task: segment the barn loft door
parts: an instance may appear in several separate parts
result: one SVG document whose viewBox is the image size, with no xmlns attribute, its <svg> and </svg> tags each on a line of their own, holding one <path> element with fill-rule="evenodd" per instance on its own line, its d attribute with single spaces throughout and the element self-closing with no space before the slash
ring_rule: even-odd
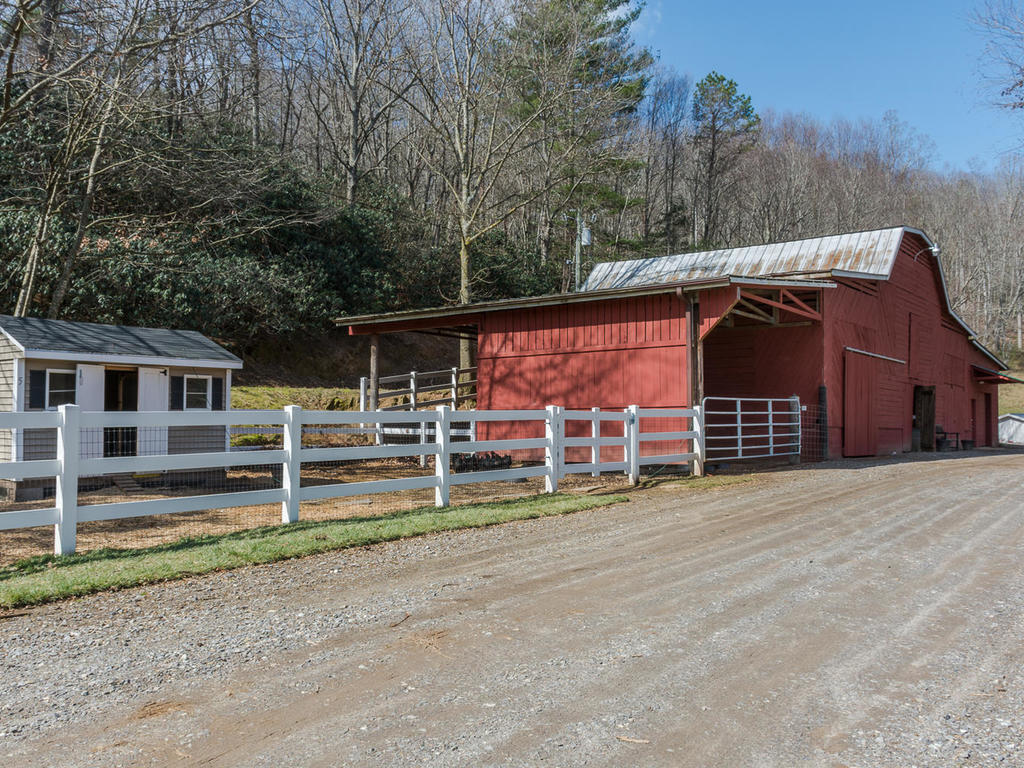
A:
<svg viewBox="0 0 1024 768">
<path fill-rule="evenodd" d="M 875 385 L 878 359 L 848 351 L 845 354 L 844 394 L 844 446 L 843 453 L 845 457 L 872 456 L 877 453 L 877 431 L 875 409 Z"/>
</svg>

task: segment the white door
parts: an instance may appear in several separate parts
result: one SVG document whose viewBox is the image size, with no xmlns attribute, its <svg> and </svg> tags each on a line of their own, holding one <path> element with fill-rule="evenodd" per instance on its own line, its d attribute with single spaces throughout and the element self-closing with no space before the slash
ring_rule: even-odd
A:
<svg viewBox="0 0 1024 768">
<path fill-rule="evenodd" d="M 78 364 L 77 369 L 76 402 L 83 411 L 103 411 L 105 403 L 105 368 L 101 365 Z M 81 436 L 81 452 L 82 458 L 101 458 L 103 454 L 103 428 L 83 428 Z"/>
<path fill-rule="evenodd" d="M 148 411 L 168 412 L 169 378 L 167 369 L 140 367 L 138 383 L 138 408 L 139 412 Z M 168 431 L 167 427 L 140 427 L 137 448 L 138 455 L 167 455 Z"/>
</svg>

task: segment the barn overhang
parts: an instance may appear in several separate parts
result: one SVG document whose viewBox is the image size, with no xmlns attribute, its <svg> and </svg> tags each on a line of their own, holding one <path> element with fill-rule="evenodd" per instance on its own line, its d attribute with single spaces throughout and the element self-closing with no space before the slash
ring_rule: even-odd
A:
<svg viewBox="0 0 1024 768">
<path fill-rule="evenodd" d="M 727 276 L 720 278 L 619 289 L 589 291 L 493 301 L 426 309 L 337 318 L 336 325 L 348 328 L 349 335 L 374 335 L 411 331 L 433 331 L 445 329 L 467 332 L 478 326 L 484 314 L 501 311 L 520 310 L 578 303 L 604 301 L 670 293 L 686 294 L 702 304 L 710 299 L 714 289 L 735 289 L 737 303 L 741 300 L 770 307 L 763 302 L 786 303 L 785 308 L 800 314 L 817 312 L 796 297 L 798 293 L 836 287 L 835 283 L 829 280 Z M 726 311 L 735 305 L 731 302 Z"/>
<path fill-rule="evenodd" d="M 1001 372 L 976 365 L 971 365 L 972 373 L 975 381 L 982 383 L 995 384 L 1024 384 L 1024 380 L 1011 376 Z"/>
</svg>

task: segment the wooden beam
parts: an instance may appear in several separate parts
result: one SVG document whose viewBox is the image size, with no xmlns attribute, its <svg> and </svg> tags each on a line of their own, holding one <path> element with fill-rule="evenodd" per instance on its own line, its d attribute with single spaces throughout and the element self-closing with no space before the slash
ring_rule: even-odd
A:
<svg viewBox="0 0 1024 768">
<path fill-rule="evenodd" d="M 379 403 L 380 382 L 379 369 L 379 356 L 380 334 L 376 333 L 370 335 L 370 376 L 369 409 L 373 411 L 377 410 Z"/>
<path fill-rule="evenodd" d="M 798 307 L 770 299 L 766 297 L 751 293 L 747 291 L 742 291 L 741 296 L 745 299 L 757 302 L 816 320 L 821 321 L 821 315 L 790 295 L 793 300 L 798 302 L 800 306 Z"/>
<path fill-rule="evenodd" d="M 777 323 L 776 318 L 772 315 L 742 298 L 739 303 L 739 304 L 745 307 L 749 312 L 754 313 L 754 319 L 760 319 L 767 323 L 772 324 Z"/>
</svg>

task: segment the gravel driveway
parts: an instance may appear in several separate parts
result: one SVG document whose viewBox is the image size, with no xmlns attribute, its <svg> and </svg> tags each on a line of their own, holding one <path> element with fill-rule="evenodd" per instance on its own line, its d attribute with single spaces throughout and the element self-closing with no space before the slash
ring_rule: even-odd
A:
<svg viewBox="0 0 1024 768">
<path fill-rule="evenodd" d="M 1024 454 L 978 452 L 953 458 L 833 464 L 770 473 L 728 488 L 696 492 L 665 485 L 636 494 L 630 504 L 555 518 L 441 535 L 71 601 L 0 618 L 0 763 L 12 766 L 204 765 L 211 766 L 1024 766 L 1024 596 Z"/>
</svg>

